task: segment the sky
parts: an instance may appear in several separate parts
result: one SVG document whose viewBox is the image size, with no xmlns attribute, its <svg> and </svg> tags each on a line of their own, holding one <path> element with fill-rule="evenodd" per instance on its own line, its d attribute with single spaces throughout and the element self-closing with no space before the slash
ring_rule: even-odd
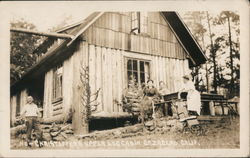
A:
<svg viewBox="0 0 250 158">
<path fill-rule="evenodd" d="M 121 2 L 116 2 L 118 3 L 113 2 L 114 5 L 110 5 L 107 3 L 73 2 L 66 1 L 62 2 L 50 2 L 28 2 L 24 3 L 24 2 L 20 3 L 16 2 L 8 4 L 7 9 L 10 14 L 10 19 L 13 21 L 21 18 L 36 25 L 37 29 L 40 31 L 44 31 L 50 28 L 59 24 L 63 21 L 66 16 L 72 16 L 72 20 L 67 22 L 71 23 L 78 22 L 88 16 L 91 12 L 100 10 L 105 11 L 111 11 L 109 10 L 116 11 L 141 10 L 146 9 L 151 11 L 164 10 L 162 11 L 169 9 L 170 5 L 166 5 L 158 6 L 163 2 L 153 3 L 153 5 L 149 2 L 143 2 L 143 6 L 132 5 L 128 2 L 132 6 L 126 7 L 126 1 L 123 5 Z M 185 9 L 179 9 L 180 16 L 185 13 Z M 214 13 L 218 12 L 215 7 L 213 11 Z M 164 2 L 164 3 L 169 4 L 165 2 Z"/>
<path fill-rule="evenodd" d="M 13 21 L 18 20 L 23 18 L 26 21 L 34 24 L 37 28 L 37 30 L 42 31 L 46 31 L 51 28 L 56 26 L 62 22 L 66 17 L 72 17 L 72 19 L 67 21 L 69 24 L 77 22 L 82 20 L 92 12 L 92 10 L 84 9 L 81 7 L 73 7 L 75 8 L 69 7 L 64 7 L 59 5 L 56 9 L 54 5 L 46 5 L 39 7 L 31 7 L 28 5 L 22 5 L 22 7 L 13 7 L 10 12 L 10 20 Z"/>
</svg>

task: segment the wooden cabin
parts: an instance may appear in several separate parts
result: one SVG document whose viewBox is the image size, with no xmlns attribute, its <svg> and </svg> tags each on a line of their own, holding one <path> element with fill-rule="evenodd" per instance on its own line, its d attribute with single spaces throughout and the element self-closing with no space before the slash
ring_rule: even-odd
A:
<svg viewBox="0 0 250 158">
<path fill-rule="evenodd" d="M 80 113 L 79 104 L 80 69 L 82 65 L 89 67 L 89 77 L 91 92 L 94 92 L 100 89 L 99 97 L 97 99 L 98 104 L 97 108 L 91 115 L 92 118 L 124 117 L 128 115 L 121 107 L 122 92 L 127 87 L 129 76 L 133 75 L 139 85 L 150 79 L 154 80 L 155 86 L 158 87 L 159 81 L 164 81 L 171 92 L 177 92 L 182 84 L 182 77 L 191 67 L 206 63 L 206 57 L 190 32 L 179 16 L 176 12 L 94 12 L 85 19 L 78 23 L 67 26 L 57 31 L 56 34 L 69 34 L 71 38 L 56 36 L 48 37 L 33 53 L 39 54 L 37 62 L 19 81 L 11 85 L 11 122 L 14 122 L 20 111 L 26 103 L 26 99 L 28 95 L 33 96 L 37 103 L 43 110 L 43 117 L 44 121 L 51 122 L 65 119 L 73 108 L 73 120 L 77 125 L 79 119 L 76 114 Z"/>
</svg>

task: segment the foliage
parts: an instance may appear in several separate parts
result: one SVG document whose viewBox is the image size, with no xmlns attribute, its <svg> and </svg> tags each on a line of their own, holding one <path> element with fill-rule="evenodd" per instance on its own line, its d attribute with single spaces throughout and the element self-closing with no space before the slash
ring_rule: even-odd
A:
<svg viewBox="0 0 250 158">
<path fill-rule="evenodd" d="M 223 38 L 223 42 L 220 47 L 224 48 L 224 52 L 222 53 L 229 52 L 229 54 L 226 59 L 226 61 L 225 70 L 230 69 L 231 70 L 227 72 L 226 71 L 225 76 L 229 76 L 228 79 L 224 78 L 221 83 L 219 83 L 222 87 L 227 88 L 229 91 L 229 97 L 232 97 L 236 95 L 239 95 L 239 67 L 240 69 L 239 64 L 235 64 L 235 62 L 239 61 L 240 57 L 239 50 L 239 42 L 238 38 L 239 34 L 239 15 L 234 12 L 228 11 L 222 11 L 219 16 L 215 18 L 214 23 L 222 26 L 227 27 L 227 29 L 228 33 L 223 34 L 221 38 Z M 235 34 L 236 38 L 234 40 L 233 38 L 233 34 Z"/>
<path fill-rule="evenodd" d="M 240 67 L 239 62 L 240 58 L 239 49 L 239 16 L 236 12 L 228 11 L 223 11 L 216 15 L 209 14 L 208 12 L 201 12 L 196 11 L 192 12 L 186 12 L 184 19 L 194 36 L 198 43 L 203 46 L 203 49 L 207 56 L 209 57 L 206 66 L 199 66 L 192 69 L 192 75 L 195 80 L 196 87 L 199 91 L 202 87 L 206 86 L 207 91 L 210 85 L 212 86 L 215 93 L 217 93 L 217 87 L 222 88 L 226 88 L 229 93 L 229 97 L 238 96 L 239 94 L 239 89 Z M 206 77 L 206 85 L 204 83 Z"/>
<path fill-rule="evenodd" d="M 22 75 L 34 64 L 36 60 L 36 55 L 32 53 L 39 44 L 42 39 L 40 36 L 35 36 L 28 34 L 11 32 L 11 36 L 10 43 L 11 48 L 10 57 L 11 55 L 10 62 L 10 73 L 11 83 L 13 83 L 21 78 Z M 11 22 L 11 27 L 22 28 L 33 30 L 37 29 L 36 28 L 32 23 L 28 23 L 22 19 L 21 20 L 13 22 Z"/>
<path fill-rule="evenodd" d="M 10 42 L 11 50 L 10 54 L 11 58 L 10 63 L 10 75 L 11 83 L 13 83 L 19 80 L 29 69 L 29 68 L 35 64 L 38 55 L 33 53 L 34 51 L 47 37 L 40 36 L 28 34 L 23 33 L 11 32 L 11 37 Z M 33 24 L 24 20 L 25 19 L 22 19 L 11 22 L 11 27 L 20 28 L 31 30 L 36 30 L 36 26 Z M 56 30 L 66 25 L 72 18 L 71 16 L 67 16 L 61 23 L 48 30 L 52 31 Z"/>
<path fill-rule="evenodd" d="M 205 12 L 196 11 L 192 11 L 194 12 L 187 12 L 185 15 L 186 23 L 189 28 L 191 28 L 191 30 L 193 34 L 195 39 L 201 44 L 202 44 L 203 50 L 205 46 L 204 39 L 204 35 L 207 31 L 207 29 L 202 25 L 201 20 L 205 18 L 204 13 Z M 204 83 L 203 79 L 204 80 L 201 76 L 202 75 L 200 71 L 200 69 L 203 67 L 199 66 L 196 66 L 198 67 L 193 67 L 192 70 L 191 74 L 194 80 L 196 89 L 202 91 L 204 91 L 204 87 L 205 87 Z"/>
<path fill-rule="evenodd" d="M 83 124 L 86 125 L 89 121 L 90 116 L 92 111 L 96 111 L 97 110 L 97 106 L 101 103 L 99 103 L 96 101 L 97 100 L 99 95 L 100 89 L 99 89 L 94 93 L 92 95 L 89 79 L 89 67 L 87 66 L 85 67 L 82 63 L 80 74 L 80 79 L 83 92 L 81 94 L 81 105 L 83 106 L 82 115 Z"/>
</svg>

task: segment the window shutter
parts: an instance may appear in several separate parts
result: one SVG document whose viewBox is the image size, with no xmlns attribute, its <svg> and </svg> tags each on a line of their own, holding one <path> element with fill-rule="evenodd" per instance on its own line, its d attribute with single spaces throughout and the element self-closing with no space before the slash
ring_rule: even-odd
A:
<svg viewBox="0 0 250 158">
<path fill-rule="evenodd" d="M 132 16 L 131 14 L 132 18 L 131 16 L 132 27 L 131 30 L 132 28 L 131 32 L 135 32 L 133 33 L 138 34 L 139 32 L 139 12 L 132 12 Z"/>
</svg>

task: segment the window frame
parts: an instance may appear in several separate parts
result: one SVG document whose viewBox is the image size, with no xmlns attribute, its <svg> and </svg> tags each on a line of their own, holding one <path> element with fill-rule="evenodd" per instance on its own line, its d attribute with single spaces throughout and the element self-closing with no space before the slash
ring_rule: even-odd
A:
<svg viewBox="0 0 250 158">
<path fill-rule="evenodd" d="M 132 12 L 131 15 L 131 32 L 135 33 L 136 34 L 144 34 L 148 35 L 149 20 L 148 19 L 148 12 Z"/>
<path fill-rule="evenodd" d="M 137 70 L 136 70 L 138 78 L 137 76 L 137 82 L 140 87 L 142 85 L 141 80 L 141 74 L 140 65 L 140 61 L 144 62 L 144 71 L 143 71 L 145 78 L 144 76 L 145 82 L 146 84 L 147 80 L 145 74 L 146 74 L 145 63 L 148 63 L 148 77 L 150 80 L 151 74 L 151 60 L 147 59 L 140 58 L 130 57 L 124 57 L 125 65 L 125 71 L 124 71 L 126 79 L 125 77 L 125 79 L 126 83 L 125 81 L 125 86 L 127 89 L 129 80 L 128 72 L 132 70 L 129 70 L 128 67 L 128 61 L 130 60 L 134 61 L 135 59 L 137 62 Z M 133 68 L 131 69 L 133 70 Z M 133 71 L 131 72 L 133 73 Z"/>
<path fill-rule="evenodd" d="M 131 15 L 131 32 L 136 33 L 134 34 L 139 34 L 140 32 L 140 12 L 132 12 Z"/>
<path fill-rule="evenodd" d="M 58 65 L 54 67 L 52 71 L 53 71 L 52 76 L 53 74 L 52 79 L 52 103 L 56 103 L 62 101 L 63 97 L 63 64 L 58 64 Z M 62 71 L 60 75 L 56 74 L 56 73 L 61 67 Z M 60 82 L 60 87 L 59 91 L 61 92 L 59 92 L 58 91 L 58 87 L 57 87 Z M 60 81 L 59 82 L 59 83 L 56 82 Z M 59 93 L 59 95 L 58 97 L 58 93 Z"/>
</svg>

